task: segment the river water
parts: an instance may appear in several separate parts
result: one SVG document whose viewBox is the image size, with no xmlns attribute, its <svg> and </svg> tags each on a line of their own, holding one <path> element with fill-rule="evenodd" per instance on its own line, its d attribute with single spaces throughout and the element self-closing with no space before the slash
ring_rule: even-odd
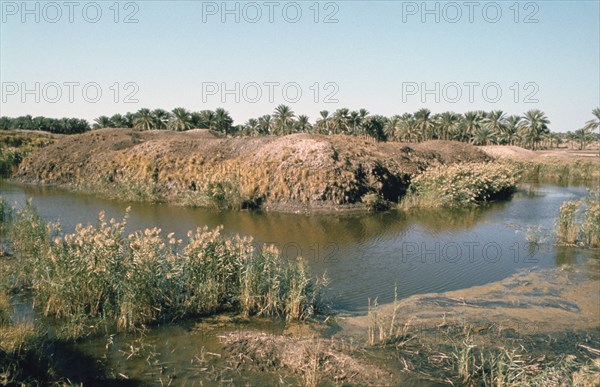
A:
<svg viewBox="0 0 600 387">
<path fill-rule="evenodd" d="M 128 224 L 130 230 L 157 226 L 166 234 L 172 232 L 185 240 L 186 232 L 197 227 L 223 225 L 225 234 L 251 235 L 259 243 L 276 243 L 289 260 L 302 255 L 315 275 L 326 273 L 330 283 L 325 294 L 336 311 L 354 314 L 366 312 L 369 299 L 384 303 L 393 301 L 395 288 L 400 299 L 416 294 L 456 290 L 501 280 L 524 268 L 550 268 L 584 263 L 600 252 L 554 247 L 553 232 L 560 205 L 565 201 L 585 196 L 586 188 L 582 186 L 562 186 L 532 183 L 523 184 L 513 198 L 484 207 L 466 210 L 435 209 L 362 214 L 290 214 L 238 211 L 216 211 L 178 207 L 164 204 L 130 203 L 104 199 L 93 195 L 73 193 L 62 189 L 21 185 L 0 181 L 0 194 L 6 201 L 19 207 L 30 197 L 44 219 L 61 222 L 64 233 L 72 231 L 78 223 L 96 223 L 99 211 L 105 211 L 108 218 L 122 218 L 127 207 L 131 207 Z M 56 349 L 70 377 L 76 380 L 94 380 L 98 374 L 108 375 L 109 383 L 128 378 L 144 383 L 168 384 L 177 378 L 176 384 L 226 384 L 232 383 L 275 384 L 280 381 L 272 374 L 237 373 L 224 366 L 215 368 L 224 353 L 218 338 L 219 332 L 248 328 L 247 322 L 237 325 L 230 322 L 209 330 L 192 321 L 152 328 L 143 335 L 119 335 L 94 338 Z M 277 324 L 252 322 L 249 327 L 263 330 L 284 329 Z"/>
<path fill-rule="evenodd" d="M 393 301 L 395 287 L 400 299 L 416 294 L 447 291 L 471 287 L 503 279 L 523 268 L 550 268 L 558 265 L 582 262 L 592 253 L 572 248 L 562 249 L 553 246 L 553 230 L 560 205 L 566 200 L 579 198 L 587 194 L 584 186 L 562 186 L 527 183 L 509 200 L 470 210 L 436 209 L 363 214 L 288 214 L 241 211 L 217 211 L 180 207 L 162 204 L 130 203 L 103 199 L 92 195 L 74 193 L 56 188 L 45 188 L 0 182 L 0 195 L 11 204 L 22 205 L 29 197 L 44 218 L 61 222 L 63 231 L 70 233 L 78 223 L 96 223 L 99 211 L 105 211 L 108 218 L 122 219 L 127 207 L 132 206 L 127 226 L 132 230 L 158 226 L 165 234 L 172 232 L 185 240 L 187 231 L 204 226 L 213 227 L 223 225 L 225 234 L 251 235 L 257 243 L 275 243 L 289 260 L 301 254 L 315 275 L 326 273 L 330 281 L 326 294 L 335 310 L 349 312 L 365 312 L 369 297 L 383 303 Z M 530 243 L 532 235 L 538 243 Z"/>
</svg>

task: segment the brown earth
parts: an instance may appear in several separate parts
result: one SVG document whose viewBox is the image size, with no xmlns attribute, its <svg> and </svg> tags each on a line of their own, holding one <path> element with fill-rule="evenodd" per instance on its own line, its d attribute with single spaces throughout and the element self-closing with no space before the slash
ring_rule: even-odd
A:
<svg viewBox="0 0 600 387">
<path fill-rule="evenodd" d="M 156 131 L 137 131 L 129 129 L 102 129 L 83 134 L 63 137 L 54 144 L 33 153 L 21 164 L 15 179 L 28 183 L 60 185 L 96 192 L 125 199 L 162 201 L 185 205 L 225 207 L 258 207 L 271 210 L 302 211 L 367 208 L 361 199 L 368 193 L 376 193 L 385 200 L 396 201 L 402 196 L 412 176 L 432 165 L 460 162 L 484 162 L 492 159 L 483 152 L 468 144 L 446 141 L 435 141 L 418 144 L 378 143 L 366 139 L 341 135 L 330 136 L 297 134 L 282 137 L 228 138 L 216 135 L 206 130 L 194 130 L 186 132 Z"/>
<path fill-rule="evenodd" d="M 592 260 L 589 266 L 580 268 L 560 268 L 520 272 L 503 280 L 485 285 L 460 290 L 411 296 L 394 304 L 386 304 L 379 307 L 377 312 L 385 321 L 390 321 L 395 313 L 398 324 L 407 324 L 414 329 L 425 331 L 451 325 L 475 327 L 475 331 L 491 329 L 516 331 L 519 335 L 548 334 L 571 330 L 581 330 L 600 329 L 600 275 L 598 263 Z M 365 337 L 370 321 L 369 316 L 354 316 L 341 319 L 340 324 L 343 329 L 343 334 L 358 337 Z"/>
<path fill-rule="evenodd" d="M 490 145 L 477 147 L 487 154 L 492 157 L 513 159 L 520 160 L 531 160 L 552 158 L 561 159 L 577 159 L 598 157 L 598 150 L 575 150 L 563 148 L 546 150 L 533 151 L 518 146 L 502 145 Z"/>
</svg>

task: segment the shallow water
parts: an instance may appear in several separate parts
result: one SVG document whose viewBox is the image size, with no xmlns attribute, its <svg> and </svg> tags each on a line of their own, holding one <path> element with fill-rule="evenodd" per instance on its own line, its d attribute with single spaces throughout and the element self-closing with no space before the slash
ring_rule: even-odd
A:
<svg viewBox="0 0 600 387">
<path fill-rule="evenodd" d="M 421 210 L 349 215 L 321 214 L 288 214 L 240 211 L 220 211 L 186 208 L 161 204 L 131 203 L 103 199 L 90 195 L 78 194 L 55 188 L 44 188 L 0 182 L 0 194 L 6 201 L 20 205 L 29 197 L 43 217 L 49 220 L 60 220 L 64 232 L 71 232 L 77 223 L 95 223 L 99 212 L 104 210 L 108 217 L 122 218 L 127 207 L 131 206 L 128 226 L 130 230 L 148 227 L 161 227 L 164 233 L 174 232 L 184 240 L 188 230 L 203 226 L 214 227 L 223 224 L 225 233 L 253 236 L 258 244 L 265 242 L 277 244 L 289 260 L 302 255 L 315 275 L 326 273 L 330 281 L 326 295 L 336 310 L 351 312 L 366 312 L 369 297 L 383 303 L 393 301 L 395 286 L 400 299 L 416 294 L 457 290 L 504 279 L 522 268 L 547 268 L 584 261 L 592 253 L 575 249 L 558 249 L 553 246 L 553 228 L 562 201 L 584 197 L 587 188 L 580 186 L 557 186 L 541 184 L 526 184 L 509 200 L 470 210 Z M 531 244 L 526 239 L 529 229 L 534 229 L 540 244 Z"/>
<path fill-rule="evenodd" d="M 253 236 L 258 243 L 277 243 L 289 260 L 302 254 L 315 276 L 327 272 L 330 282 L 326 294 L 335 310 L 353 313 L 366 312 L 369 299 L 378 298 L 379 303 L 392 302 L 396 287 L 399 299 L 418 294 L 451 291 L 502 280 L 523 268 L 548 268 L 585 263 L 590 256 L 598 256 L 600 252 L 553 247 L 553 229 L 560 205 L 566 200 L 580 198 L 587 193 L 583 186 L 559 186 L 543 184 L 524 184 L 512 199 L 485 207 L 468 210 L 437 209 L 349 215 L 321 214 L 312 215 L 194 209 L 159 204 L 118 202 L 59 189 L 18 185 L 0 181 L 0 196 L 20 207 L 29 197 L 45 219 L 61 221 L 63 231 L 71 232 L 77 223 L 95 223 L 99 212 L 104 210 L 108 217 L 122 218 L 127 207 L 131 206 L 128 224 L 129 230 L 159 226 L 165 234 L 172 232 L 185 239 L 188 230 L 198 227 L 223 225 L 225 233 Z M 108 384 L 148 383 L 158 385 L 212 385 L 233 384 L 272 385 L 281 381 L 276 373 L 238 372 L 223 360 L 224 351 L 218 337 L 223 332 L 247 329 L 261 330 L 278 335 L 284 330 L 280 322 L 253 320 L 249 322 L 199 324 L 193 321 L 154 327 L 143 334 L 120 334 L 89 339 L 57 347 L 54 352 L 63 364 L 63 375 L 73 380 L 94 380 L 99 375 L 106 375 Z M 34 318 L 30 308 L 25 302 L 17 314 L 26 319 Z M 533 244 L 525 240 L 529 229 L 534 229 L 538 243 Z M 407 379 L 402 381 L 402 385 L 430 385 L 430 383 Z M 287 377 L 286 383 L 297 384 L 301 381 Z"/>
</svg>

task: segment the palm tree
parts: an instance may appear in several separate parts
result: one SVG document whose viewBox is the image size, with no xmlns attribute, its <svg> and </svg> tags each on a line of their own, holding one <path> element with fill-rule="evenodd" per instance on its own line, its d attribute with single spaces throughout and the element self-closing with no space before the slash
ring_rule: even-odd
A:
<svg viewBox="0 0 600 387">
<path fill-rule="evenodd" d="M 103 115 L 95 119 L 94 122 L 93 127 L 94 129 L 109 128 L 113 127 L 113 123 L 109 117 Z"/>
<path fill-rule="evenodd" d="M 488 126 L 481 126 L 474 134 L 471 141 L 474 145 L 480 145 L 484 146 L 494 142 L 495 134 L 493 130 Z"/>
<path fill-rule="evenodd" d="M 282 105 L 277 106 L 274 112 L 273 117 L 275 119 L 277 131 L 277 134 L 289 134 L 293 126 L 295 114 L 294 113 L 289 106 L 281 104 Z"/>
<path fill-rule="evenodd" d="M 259 135 L 260 134 L 258 129 L 259 127 L 259 122 L 258 120 L 254 118 L 250 118 L 244 126 L 245 130 L 245 134 L 251 136 L 255 137 Z"/>
<path fill-rule="evenodd" d="M 549 133 L 548 125 L 551 123 L 542 111 L 535 109 L 536 110 L 531 110 L 525 113 L 523 117 L 524 123 L 523 121 L 522 131 L 524 140 L 530 145 L 533 150 L 536 150 L 538 144 L 541 140 L 544 134 Z"/>
<path fill-rule="evenodd" d="M 588 143 L 592 141 L 592 135 L 590 131 L 585 127 L 574 132 L 574 138 L 578 143 L 579 141 L 579 149 L 581 150 L 585 149 Z"/>
<path fill-rule="evenodd" d="M 447 140 L 449 139 L 451 134 L 454 133 L 460 124 L 461 120 L 460 116 L 453 112 L 445 112 L 440 114 L 438 118 L 438 126 L 440 130 L 442 139 Z"/>
<path fill-rule="evenodd" d="M 360 127 L 362 121 L 361 120 L 360 113 L 357 111 L 351 111 L 349 117 L 348 121 L 351 128 L 351 134 L 356 135 L 357 135 L 357 127 Z"/>
<path fill-rule="evenodd" d="M 179 107 L 172 110 L 171 119 L 168 123 L 169 128 L 172 130 L 181 131 L 185 131 L 191 129 L 193 126 L 193 122 L 191 114 L 184 108 Z"/>
<path fill-rule="evenodd" d="M 141 108 L 136 114 L 133 123 L 135 128 L 142 130 L 150 130 L 156 128 L 156 121 L 155 117 L 150 110 L 146 108 Z"/>
<path fill-rule="evenodd" d="M 487 126 L 492 132 L 495 136 L 499 136 L 504 131 L 505 121 L 505 113 L 500 110 L 492 111 L 486 115 L 482 120 L 483 125 Z"/>
<path fill-rule="evenodd" d="M 592 113 L 595 117 L 595 118 L 587 122 L 584 128 L 588 130 L 593 131 L 594 129 L 598 129 L 599 131 L 598 135 L 599 147 L 599 157 L 600 155 L 600 108 L 595 108 L 592 112 Z"/>
<path fill-rule="evenodd" d="M 600 108 L 595 108 L 592 112 L 592 113 L 595 117 L 595 118 L 587 122 L 585 126 L 586 129 L 593 130 L 599 128 L 600 128 Z"/>
<path fill-rule="evenodd" d="M 464 133 L 467 137 L 472 138 L 477 131 L 481 128 L 482 124 L 482 117 L 480 112 L 471 111 L 465 113 L 463 122 L 464 128 Z"/>
<path fill-rule="evenodd" d="M 349 120 L 350 118 L 349 113 L 349 109 L 345 108 L 339 108 L 334 114 L 333 119 L 334 125 L 333 129 L 334 134 L 345 132 L 347 132 L 349 128 Z"/>
<path fill-rule="evenodd" d="M 319 112 L 321 118 L 316 121 L 315 126 L 320 133 L 326 134 L 330 134 L 331 124 L 331 115 L 330 117 L 328 110 L 324 110 Z"/>
<path fill-rule="evenodd" d="M 224 133 L 226 135 L 228 134 L 233 124 L 233 120 L 228 112 L 222 108 L 217 108 L 214 113 L 215 129 L 220 132 Z"/>
<path fill-rule="evenodd" d="M 386 139 L 386 136 L 384 131 L 384 127 L 386 119 L 385 117 L 377 115 L 371 116 L 366 119 L 365 124 L 365 134 L 370 137 L 375 139 L 377 141 L 382 141 Z"/>
<path fill-rule="evenodd" d="M 155 109 L 152 111 L 153 117 L 154 115 L 155 127 L 157 129 L 166 129 L 170 120 L 171 120 L 171 114 L 167 111 L 163 109 Z"/>
<path fill-rule="evenodd" d="M 312 125 L 310 124 L 308 116 L 304 115 L 299 115 L 296 124 L 296 129 L 298 132 L 307 133 L 311 131 L 312 127 Z"/>
<path fill-rule="evenodd" d="M 504 127 L 502 132 L 500 136 L 501 140 L 509 145 L 514 145 L 519 139 L 519 132 L 521 127 L 522 121 L 522 117 L 517 115 L 511 115 L 506 118 Z"/>
<path fill-rule="evenodd" d="M 396 127 L 397 132 L 398 132 L 397 136 L 400 140 L 405 141 L 411 142 L 419 140 L 419 136 L 417 124 L 415 117 L 410 113 L 406 113 L 401 116 L 399 121 Z"/>
<path fill-rule="evenodd" d="M 272 133 L 273 131 L 274 122 L 272 119 L 271 115 L 264 115 L 258 119 L 258 127 L 259 133 L 263 134 L 264 135 L 268 135 Z"/>
<path fill-rule="evenodd" d="M 200 112 L 195 112 L 191 114 L 192 122 L 194 127 L 212 130 L 216 130 L 216 116 L 214 111 L 208 110 L 204 110 Z"/>
<path fill-rule="evenodd" d="M 433 131 L 434 121 L 431 115 L 431 110 L 424 108 L 418 111 L 414 114 L 415 122 L 416 120 L 416 125 L 419 130 L 421 139 L 426 140 L 433 138 Z"/>
<path fill-rule="evenodd" d="M 120 114 L 113 114 L 115 115 L 111 116 L 110 120 L 115 128 L 124 128 L 128 127 L 126 118 L 125 118 Z"/>
<path fill-rule="evenodd" d="M 399 129 L 400 117 L 401 116 L 395 115 L 385 120 L 384 128 L 383 129 L 387 139 L 389 140 L 396 141 L 400 140 L 400 133 Z"/>
<path fill-rule="evenodd" d="M 134 120 L 136 116 L 135 113 L 130 112 L 126 112 L 128 113 L 125 113 L 124 117 L 123 117 L 126 124 L 126 127 L 131 128 L 135 127 L 134 126 Z"/>
</svg>

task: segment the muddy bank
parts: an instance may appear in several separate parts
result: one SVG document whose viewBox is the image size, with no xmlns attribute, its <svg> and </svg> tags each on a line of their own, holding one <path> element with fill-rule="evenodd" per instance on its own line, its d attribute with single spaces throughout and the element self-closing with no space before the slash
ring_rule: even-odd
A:
<svg viewBox="0 0 600 387">
<path fill-rule="evenodd" d="M 458 142 L 436 141 L 419 144 L 381 143 L 344 135 L 329 136 L 298 134 L 280 137 L 242 138 L 222 138 L 204 130 L 181 132 L 153 131 L 141 132 L 128 129 L 103 129 L 79 135 L 64 137 L 52 145 L 32 154 L 21 165 L 15 180 L 27 183 L 56 185 L 95 192 L 127 200 L 158 201 L 190 206 L 225 208 L 257 208 L 282 211 L 361 210 L 371 205 L 364 200 L 366 195 L 375 194 L 383 200 L 396 202 L 404 193 L 412 177 L 430 166 L 460 162 L 483 162 L 491 160 L 489 156 L 472 146 Z"/>
<path fill-rule="evenodd" d="M 569 330 L 577 330 L 600 329 L 600 263 L 596 260 L 590 260 L 588 267 L 577 268 L 573 267 L 530 271 L 522 271 L 501 281 L 460 290 L 441 293 L 432 293 L 413 296 L 395 303 L 378 306 L 376 310 L 379 319 L 390 321 L 395 313 L 398 325 L 407 324 L 412 327 L 426 329 L 452 325 L 506 329 L 517 331 L 521 334 L 549 334 Z M 372 320 L 373 311 L 370 316 L 353 316 L 340 319 L 339 323 L 346 335 L 364 337 Z"/>
</svg>

